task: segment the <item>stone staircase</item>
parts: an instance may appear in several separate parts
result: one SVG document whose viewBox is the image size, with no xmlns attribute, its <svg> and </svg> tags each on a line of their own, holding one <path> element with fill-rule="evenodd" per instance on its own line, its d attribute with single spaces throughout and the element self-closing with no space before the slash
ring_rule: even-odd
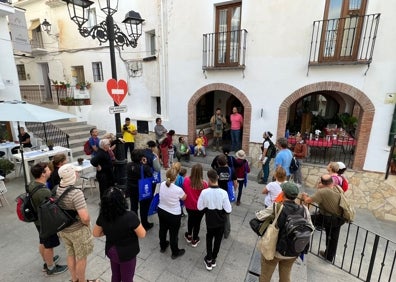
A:
<svg viewBox="0 0 396 282">
<path fill-rule="evenodd" d="M 86 124 L 88 123 L 84 121 L 78 122 L 67 120 L 59 120 L 61 121 L 52 122 L 52 124 L 60 129 L 69 135 L 69 144 L 72 151 L 74 160 L 78 160 L 76 159 L 80 157 L 86 158 L 90 156 L 85 155 L 83 150 L 83 146 L 90 136 L 89 132 L 91 128 L 95 127 L 97 126 Z M 102 136 L 107 132 L 103 130 L 99 130 L 99 136 Z"/>
</svg>

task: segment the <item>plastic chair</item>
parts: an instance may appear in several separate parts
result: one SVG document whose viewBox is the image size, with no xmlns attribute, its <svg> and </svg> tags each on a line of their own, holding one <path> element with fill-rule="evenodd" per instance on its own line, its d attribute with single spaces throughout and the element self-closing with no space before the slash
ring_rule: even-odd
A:
<svg viewBox="0 0 396 282">
<path fill-rule="evenodd" d="M 89 172 L 89 173 L 81 175 L 80 177 L 82 180 L 81 189 L 83 192 L 86 188 L 90 188 L 91 196 L 93 195 L 93 188 L 96 188 L 96 172 Z M 85 185 L 89 184 L 88 185 L 88 186 Z"/>
<path fill-rule="evenodd" d="M 4 181 L 0 181 L 0 205 L 3 206 L 3 200 L 8 204 L 6 205 L 10 206 L 9 203 L 4 194 L 7 193 L 7 189 L 4 183 Z"/>
</svg>

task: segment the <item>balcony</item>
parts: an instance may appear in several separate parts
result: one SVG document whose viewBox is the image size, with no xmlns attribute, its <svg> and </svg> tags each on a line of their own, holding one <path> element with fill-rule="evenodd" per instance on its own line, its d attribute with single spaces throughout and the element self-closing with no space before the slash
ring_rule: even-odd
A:
<svg viewBox="0 0 396 282">
<path fill-rule="evenodd" d="M 236 30 L 224 32 L 210 33 L 203 35 L 203 59 L 202 70 L 208 70 L 233 69 L 245 69 L 246 41 L 247 31 L 243 29 L 241 30 Z"/>
<path fill-rule="evenodd" d="M 379 13 L 375 14 L 365 15 L 361 16 L 353 15 L 349 17 L 317 21 L 313 21 L 313 27 L 310 50 L 309 62 L 309 66 L 318 65 L 332 65 L 355 64 L 371 64 L 380 17 Z"/>
</svg>

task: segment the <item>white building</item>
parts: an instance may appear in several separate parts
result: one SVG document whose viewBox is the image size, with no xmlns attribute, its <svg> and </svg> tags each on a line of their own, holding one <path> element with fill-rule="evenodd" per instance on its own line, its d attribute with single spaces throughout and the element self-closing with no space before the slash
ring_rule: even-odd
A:
<svg viewBox="0 0 396 282">
<path fill-rule="evenodd" d="M 115 21 L 124 32 L 122 21 L 129 10 L 138 11 L 144 19 L 143 34 L 136 49 L 128 47 L 116 52 L 117 75 L 128 82 L 129 92 L 123 103 L 129 110 L 121 118 L 128 116 L 134 120 L 148 120 L 152 131 L 155 117 L 161 116 L 166 127 L 193 140 L 197 128 L 207 128 L 210 116 L 218 106 L 228 115 L 236 105 L 244 114 L 243 149 L 251 152 L 256 143 L 262 142 L 262 131 L 269 130 L 280 138 L 286 131 L 308 133 L 332 123 L 340 123 L 336 116 L 345 112 L 357 118 L 357 129 L 353 130 L 356 147 L 346 160 L 353 169 L 384 172 L 389 154 L 388 143 L 396 94 L 396 57 L 392 43 L 396 42 L 394 16 L 396 1 L 363 0 L 355 1 L 310 0 L 290 1 L 283 0 L 229 1 L 164 0 L 160 1 L 119 1 L 118 11 L 114 16 Z M 24 69 L 25 79 L 20 81 L 23 96 L 27 87 L 37 86 L 39 101 L 57 101 L 56 92 L 49 79 L 69 83 L 73 86 L 80 81 L 91 81 L 90 106 L 67 107 L 83 119 L 109 131 L 114 131 L 114 117 L 107 111 L 112 101 L 106 90 L 106 81 L 112 77 L 107 43 L 101 45 L 90 37 L 84 38 L 78 33 L 77 26 L 70 20 L 66 5 L 60 0 L 23 0 L 12 3 L 26 10 L 27 26 L 33 40 L 32 58 L 15 57 L 20 72 Z M 86 27 L 101 23 L 105 17 L 95 0 Z M 47 34 L 40 25 L 46 19 L 53 26 Z M 74 88 L 68 89 L 68 95 L 72 95 Z"/>
</svg>

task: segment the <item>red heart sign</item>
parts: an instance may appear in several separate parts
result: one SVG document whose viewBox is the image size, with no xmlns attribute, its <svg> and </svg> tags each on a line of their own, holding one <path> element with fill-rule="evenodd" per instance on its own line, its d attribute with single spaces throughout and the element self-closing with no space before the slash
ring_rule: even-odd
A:
<svg viewBox="0 0 396 282">
<path fill-rule="evenodd" d="M 118 105 L 120 105 L 124 99 L 128 92 L 128 87 L 126 81 L 122 80 L 119 80 L 118 82 L 114 79 L 109 79 L 107 82 L 107 91 L 112 98 L 114 102 Z"/>
</svg>

